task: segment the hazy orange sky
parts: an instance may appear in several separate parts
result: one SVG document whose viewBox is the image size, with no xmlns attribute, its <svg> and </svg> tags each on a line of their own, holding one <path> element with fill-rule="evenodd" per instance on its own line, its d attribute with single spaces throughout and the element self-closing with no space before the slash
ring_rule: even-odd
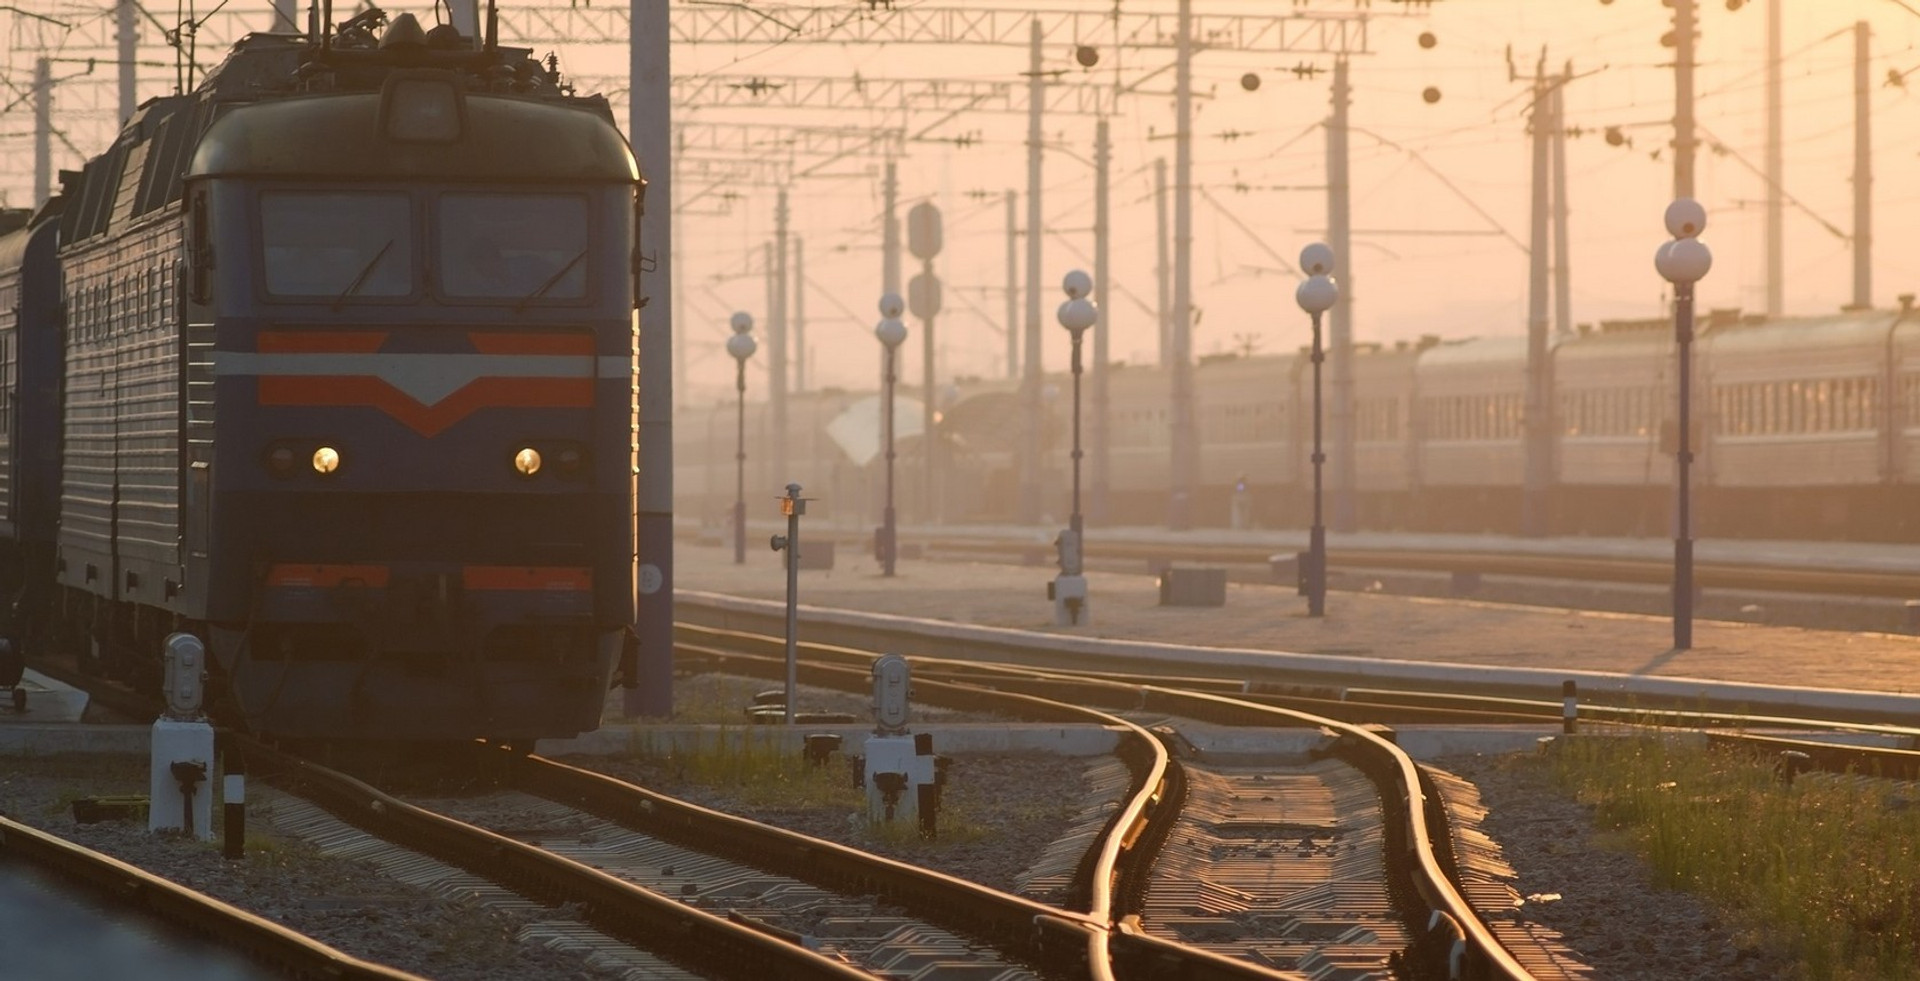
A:
<svg viewBox="0 0 1920 981">
<path fill-rule="evenodd" d="M 1529 73 L 1545 45 L 1551 71 L 1570 61 L 1581 77 L 1567 90 L 1567 122 L 1587 133 L 1568 142 L 1574 320 L 1660 315 L 1664 285 L 1651 266 L 1671 188 L 1672 51 L 1659 45 L 1672 11 L 1650 0 L 1441 0 L 1419 16 L 1394 15 L 1399 5 L 1374 2 L 1369 55 L 1353 58 L 1352 221 L 1360 231 L 1474 231 L 1474 236 L 1362 235 L 1356 239 L 1357 340 L 1523 332 L 1527 314 L 1527 254 L 1497 230 L 1528 240 L 1530 146 L 1525 131 L 1526 85 L 1509 80 L 1506 51 Z M 1243 335 L 1268 352 L 1305 344 L 1306 322 L 1292 302 L 1293 281 L 1254 240 L 1220 215 L 1225 206 L 1289 261 L 1325 228 L 1324 192 L 1262 189 L 1324 184 L 1327 76 L 1301 81 L 1285 70 L 1300 62 L 1330 67 L 1330 56 L 1276 57 L 1206 52 L 1194 58 L 1197 107 L 1194 180 L 1219 206 L 1195 194 L 1193 260 L 1197 354 L 1232 348 Z M 1851 233 L 1853 21 L 1869 21 L 1873 40 L 1875 304 L 1920 288 L 1915 232 L 1920 216 L 1920 71 L 1905 88 L 1887 86 L 1888 72 L 1920 68 L 1920 16 L 1894 0 L 1784 0 L 1786 190 L 1807 209 L 1787 208 L 1787 313 L 1831 311 L 1851 294 L 1850 248 L 1808 213 Z M 946 212 L 949 244 L 937 264 L 949 286 L 939 356 L 959 374 L 998 374 L 1003 368 L 1004 190 L 1025 190 L 1025 116 L 986 115 L 956 119 L 936 135 L 980 134 L 982 145 L 913 144 L 901 164 L 903 201 L 931 196 Z M 1764 306 L 1763 182 L 1738 159 L 1764 164 L 1764 2 L 1730 11 L 1717 0 L 1700 8 L 1699 136 L 1726 149 L 1698 154 L 1696 193 L 1708 209 L 1716 267 L 1698 289 L 1703 306 Z M 810 180 L 794 190 L 794 227 L 806 237 L 808 339 L 819 383 L 872 387 L 871 330 L 879 281 L 877 179 Z M 1114 122 L 1113 256 L 1118 287 L 1111 309 L 1114 358 L 1140 363 L 1155 357 L 1152 159 L 1173 154 L 1171 97 L 1131 97 Z M 764 315 L 764 282 L 742 278 L 774 227 L 770 190 L 750 192 L 724 212 L 687 217 L 681 245 L 696 382 L 721 383 L 732 375 L 720 347 L 732 308 Z M 675 50 L 675 74 L 844 75 L 1024 80 L 1025 49 L 789 45 L 740 49 L 709 45 Z M 1049 371 L 1065 368 L 1067 334 L 1052 322 L 1062 273 L 1091 263 L 1092 178 L 1088 165 L 1064 152 L 1047 154 L 1045 212 L 1059 232 L 1045 241 L 1044 306 Z M 1354 4 L 1195 0 L 1196 11 L 1228 13 L 1353 12 Z M 1091 158 L 1093 119 L 1048 117 L 1046 134 L 1079 158 Z M 1095 36 L 1106 57 L 1091 72 L 1078 70 L 1069 44 L 1050 45 L 1046 61 L 1073 82 L 1112 82 L 1111 51 Z M 866 121 L 843 113 L 705 113 L 696 117 L 828 124 Z M 1172 62 L 1169 50 L 1121 51 L 1121 78 L 1129 81 Z M 905 377 L 918 379 L 918 323 L 911 320 Z M 1111 11 L 1111 0 L 1057 0 L 1047 8 Z M 1171 11 L 1172 0 L 1125 0 L 1123 11 Z M 1632 146 L 1607 146 L 1599 131 L 1621 125 Z M 1263 75 L 1258 92 L 1243 92 L 1237 80 L 1249 70 Z M 1170 70 L 1141 87 L 1170 92 Z M 1442 90 L 1437 105 L 1420 98 L 1427 85 Z"/>
<path fill-rule="evenodd" d="M 1671 187 L 1672 50 L 1659 45 L 1672 12 L 1654 0 L 1440 0 L 1408 17 L 1387 0 L 1193 0 L 1197 12 L 1263 14 L 1370 12 L 1370 53 L 1353 58 L 1352 170 L 1357 340 L 1522 332 L 1526 320 L 1527 258 L 1528 215 L 1530 150 L 1525 132 L 1526 85 L 1509 80 L 1506 50 L 1529 72 L 1544 47 L 1553 70 L 1569 61 L 1580 78 L 1567 90 L 1568 123 L 1586 134 L 1568 142 L 1574 320 L 1660 315 L 1664 285 L 1651 268 Z M 1207 51 L 1193 61 L 1197 92 L 1193 269 L 1197 354 L 1251 344 L 1265 352 L 1304 344 L 1307 323 L 1292 303 L 1293 280 L 1255 239 L 1221 216 L 1226 208 L 1288 262 L 1323 230 L 1327 78 L 1297 79 L 1287 68 L 1332 65 L 1331 56 L 1262 56 Z M 1919 289 L 1920 0 L 1785 0 L 1787 187 L 1787 312 L 1829 312 L 1851 294 L 1852 22 L 1865 19 L 1874 31 L 1871 100 L 1874 110 L 1874 303 Z M 1024 115 L 958 116 L 930 135 L 978 137 L 976 146 L 915 142 L 900 163 L 903 206 L 930 197 L 946 212 L 947 246 L 938 264 L 948 290 L 940 326 L 941 374 L 998 375 L 1004 367 L 1005 190 L 1025 191 Z M 1731 11 L 1724 0 L 1701 6 L 1698 195 L 1707 208 L 1715 268 L 1699 288 L 1703 306 L 1763 306 L 1763 183 L 1750 169 L 1763 163 L 1765 0 Z M 872 387 L 874 302 L 880 290 L 878 157 L 845 159 L 793 187 L 793 230 L 806 241 L 808 343 L 818 384 Z M 773 231 L 773 189 L 736 185 L 731 203 L 709 194 L 687 209 L 680 245 L 693 381 L 685 396 L 704 402 L 730 386 L 731 364 L 721 351 L 731 310 L 767 313 L 759 252 Z M 1147 94 L 1126 99 L 1114 121 L 1112 356 L 1139 364 L 1155 357 L 1152 160 L 1173 155 L 1171 95 Z M 675 75 L 933 77 L 1024 82 L 1026 47 L 786 45 L 689 45 L 675 49 Z M 1091 263 L 1093 119 L 1050 116 L 1045 179 L 1044 321 L 1049 371 L 1066 367 L 1066 334 L 1052 322 L 1062 273 Z M 691 109 L 681 118 L 766 124 L 929 126 L 937 114 Z M 0 117 L 6 200 L 24 201 L 31 167 L 19 134 L 32 118 L 20 106 Z M 1082 71 L 1065 40 L 1048 45 L 1046 63 L 1071 83 L 1112 85 L 1116 60 L 1108 37 L 1093 36 L 1103 61 Z M 5 77 L 17 86 L 48 29 L 0 10 L 8 41 Z M 588 76 L 625 73 L 625 48 L 577 43 L 560 49 L 563 68 Z M 1171 51 L 1120 50 L 1120 81 L 1162 70 L 1142 91 L 1171 91 Z M 110 17 L 111 0 L 17 0 L 12 6 L 71 19 Z M 1049 0 L 1048 10 L 1171 12 L 1173 0 Z M 990 0 L 895 0 L 899 7 L 1033 8 Z M 142 98 L 171 90 L 172 68 L 142 67 Z M 142 25 L 142 59 L 172 63 L 152 25 Z M 904 377 L 918 379 L 919 323 L 910 319 Z M 266 12 L 267 0 L 229 0 L 230 13 Z M 431 4 L 408 0 L 387 5 L 431 20 Z M 1631 146 L 1607 146 L 1599 131 L 1619 125 Z M 75 168 L 81 156 L 57 146 L 55 168 Z M 805 5 L 856 10 L 865 0 L 819 0 Z M 1249 70 L 1264 80 L 1254 93 L 1238 85 Z M 1905 86 L 1889 85 L 1889 73 L 1911 72 Z M 1420 98 L 1428 85 L 1442 92 L 1436 105 Z M 170 22 L 172 3 L 150 6 Z M 619 0 L 573 0 L 597 8 Z"/>
</svg>

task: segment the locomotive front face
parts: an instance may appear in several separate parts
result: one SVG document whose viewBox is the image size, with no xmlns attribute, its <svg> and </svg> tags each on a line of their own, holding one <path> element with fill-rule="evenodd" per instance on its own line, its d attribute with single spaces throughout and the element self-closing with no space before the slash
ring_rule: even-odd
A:
<svg viewBox="0 0 1920 981">
<path fill-rule="evenodd" d="M 295 737 L 522 739 L 595 728 L 632 611 L 634 322 L 631 264 L 637 176 L 623 141 L 600 114 L 548 101 L 472 94 L 418 72 L 374 93 L 300 97 L 234 109 L 211 128 L 195 156 L 187 191 L 193 299 L 204 315 L 188 317 L 188 349 L 205 350 L 212 404 L 189 398 L 190 494 L 205 510 L 188 522 L 190 546 L 200 556 L 210 637 L 248 726 Z"/>
</svg>

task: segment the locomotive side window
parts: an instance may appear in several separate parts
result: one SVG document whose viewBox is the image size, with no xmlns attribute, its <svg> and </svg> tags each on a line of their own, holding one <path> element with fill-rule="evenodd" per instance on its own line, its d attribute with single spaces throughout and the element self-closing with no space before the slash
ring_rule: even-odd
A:
<svg viewBox="0 0 1920 981">
<path fill-rule="evenodd" d="M 512 300 L 526 302 L 542 300 L 578 300 L 587 296 L 589 235 L 587 199 L 583 195 L 512 193 L 447 193 L 438 202 L 436 280 L 440 294 L 451 298 Z"/>
<path fill-rule="evenodd" d="M 413 294 L 415 285 L 412 212 L 409 196 L 402 193 L 358 191 L 270 191 L 261 193 L 262 256 L 268 293 L 285 297 L 324 297 L 341 301 L 351 297 L 398 297 Z"/>
</svg>

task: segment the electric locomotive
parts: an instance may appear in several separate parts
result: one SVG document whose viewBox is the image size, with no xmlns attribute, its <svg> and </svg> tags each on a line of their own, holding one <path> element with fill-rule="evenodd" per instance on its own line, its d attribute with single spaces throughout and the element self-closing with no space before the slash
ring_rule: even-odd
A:
<svg viewBox="0 0 1920 981">
<path fill-rule="evenodd" d="M 55 248 L 60 203 L 58 198 L 37 213 L 14 209 L 0 211 L 0 335 L 0 390 L 12 395 L 0 403 L 0 505 L 0 619 L 7 629 L 0 636 L 0 687 L 17 687 L 24 670 L 25 635 L 43 631 L 52 605 L 52 574 L 60 480 L 59 436 L 62 278 Z"/>
<path fill-rule="evenodd" d="M 61 625 L 92 668 L 153 683 L 165 634 L 190 629 L 208 643 L 218 715 L 256 732 L 291 738 L 498 739 L 520 743 L 595 728 L 633 621 L 637 231 L 643 182 L 604 98 L 574 96 L 550 60 L 462 35 L 370 9 L 333 29 L 247 36 L 193 93 L 147 102 L 108 151 L 65 180 L 59 251 L 66 275 L 64 474 L 54 567 Z"/>
</svg>

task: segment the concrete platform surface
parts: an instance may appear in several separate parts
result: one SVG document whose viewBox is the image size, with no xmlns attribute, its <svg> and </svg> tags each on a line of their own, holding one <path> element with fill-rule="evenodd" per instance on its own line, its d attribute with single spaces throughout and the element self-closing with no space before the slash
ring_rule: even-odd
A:
<svg viewBox="0 0 1920 981">
<path fill-rule="evenodd" d="M 86 693 L 57 681 L 31 669 L 27 669 L 18 687 L 26 693 L 26 708 L 24 712 L 16 711 L 10 698 L 11 692 L 0 695 L 0 728 L 51 723 L 77 723 L 82 718 L 89 699 Z"/>
<path fill-rule="evenodd" d="M 1228 584 L 1225 607 L 1161 607 L 1155 577 L 1089 571 L 1091 624 L 1056 628 L 1045 590 L 1055 568 L 955 562 L 902 561 L 894 578 L 884 578 L 869 555 L 841 548 L 837 568 L 799 573 L 799 600 L 803 604 L 1093 638 L 1487 666 L 1599 672 L 1637 677 L 1682 678 L 1810 688 L 1850 689 L 1905 694 L 1920 692 L 1920 637 L 1696 620 L 1691 650 L 1674 650 L 1670 617 L 1341 592 L 1329 594 L 1325 618 L 1308 618 L 1303 597 L 1276 586 Z M 682 542 L 676 548 L 675 588 L 782 601 L 786 590 L 781 558 L 761 541 L 749 548 L 745 565 L 733 565 L 731 549 Z"/>
</svg>

